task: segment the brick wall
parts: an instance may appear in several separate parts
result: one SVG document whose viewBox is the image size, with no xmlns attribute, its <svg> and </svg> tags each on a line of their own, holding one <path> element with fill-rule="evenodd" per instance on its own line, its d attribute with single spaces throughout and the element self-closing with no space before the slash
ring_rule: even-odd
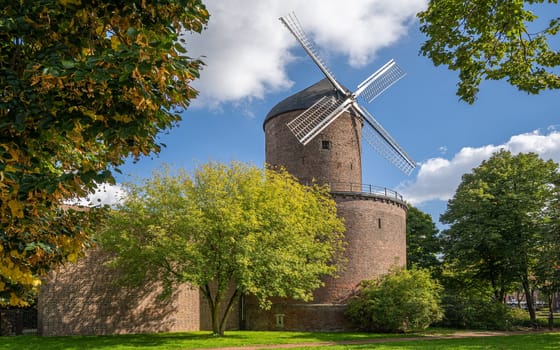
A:
<svg viewBox="0 0 560 350">
<path fill-rule="evenodd" d="M 335 194 L 334 198 L 337 203 L 338 215 L 344 218 L 346 227 L 345 238 L 347 244 L 345 254 L 347 261 L 345 269 L 336 279 L 330 278 L 326 280 L 326 286 L 316 291 L 315 296 L 316 301 L 320 303 L 344 303 L 352 294 L 356 287 L 362 280 L 371 279 L 379 275 L 387 273 L 393 266 L 406 266 L 406 206 L 402 203 L 380 197 L 357 194 Z"/>
<path fill-rule="evenodd" d="M 303 303 L 300 301 L 280 300 L 276 299 L 270 310 L 261 310 L 251 298 L 247 298 L 246 313 L 246 321 L 247 329 L 252 330 L 274 330 L 297 331 L 350 331 L 354 329 L 345 314 L 346 309 L 346 305 L 342 304 L 337 305 L 328 304 Z"/>
<path fill-rule="evenodd" d="M 117 276 L 115 272 L 105 267 L 106 255 L 98 250 L 90 250 L 87 255 L 76 264 L 68 264 L 50 273 L 39 293 L 38 312 L 38 333 L 45 336 L 64 335 L 77 335 L 183 331 L 200 330 L 200 306 L 198 290 L 185 285 L 181 286 L 168 300 L 162 301 L 157 298 L 160 288 L 155 284 L 145 285 L 140 288 L 125 288 L 115 286 L 113 282 Z"/>
<path fill-rule="evenodd" d="M 303 183 L 310 183 L 313 178 L 323 183 L 327 181 L 334 182 L 340 182 L 361 184 L 361 122 L 348 113 L 344 113 L 331 124 L 320 134 L 304 146 L 298 141 L 285 124 L 303 112 L 301 111 L 293 111 L 268 119 L 264 126 L 265 136 L 266 162 L 272 165 L 282 165 L 293 175 L 297 177 Z M 330 143 L 330 149 L 323 149 L 323 141 Z"/>
</svg>

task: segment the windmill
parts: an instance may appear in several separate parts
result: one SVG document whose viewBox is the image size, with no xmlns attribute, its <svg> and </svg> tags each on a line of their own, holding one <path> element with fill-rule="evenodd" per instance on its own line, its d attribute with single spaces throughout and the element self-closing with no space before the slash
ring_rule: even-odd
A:
<svg viewBox="0 0 560 350">
<path fill-rule="evenodd" d="M 362 136 L 375 150 L 408 176 L 416 166 L 415 162 L 406 152 L 370 113 L 357 102 L 358 97 L 370 103 L 392 85 L 402 78 L 406 74 L 392 59 L 366 79 L 352 92 L 342 86 L 335 78 L 331 71 L 319 55 L 312 42 L 306 35 L 294 12 L 279 19 L 289 30 L 342 97 L 327 96 L 323 97 L 287 124 L 288 128 L 304 146 L 326 128 L 343 113 L 351 110 L 363 120 Z"/>
</svg>

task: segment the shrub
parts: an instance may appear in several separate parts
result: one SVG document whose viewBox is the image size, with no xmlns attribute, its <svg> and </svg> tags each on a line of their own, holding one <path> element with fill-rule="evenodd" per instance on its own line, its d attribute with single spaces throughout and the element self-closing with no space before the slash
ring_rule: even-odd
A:
<svg viewBox="0 0 560 350">
<path fill-rule="evenodd" d="M 472 289 L 465 289 L 460 292 L 454 291 L 447 291 L 443 299 L 444 316 L 440 324 L 445 327 L 495 330 L 506 330 L 511 328 L 514 324 L 514 318 L 512 313 L 512 309 L 502 302 L 493 301 L 489 296 Z"/>
<path fill-rule="evenodd" d="M 393 270 L 388 274 L 376 279 L 362 282 L 360 291 L 349 302 L 347 313 L 349 317 L 359 328 L 369 331 L 394 332 L 406 332 L 412 330 L 426 329 L 430 324 L 442 318 L 442 311 L 440 303 L 441 286 L 431 276 L 428 270 L 414 268 L 407 270 L 402 268 Z"/>
</svg>

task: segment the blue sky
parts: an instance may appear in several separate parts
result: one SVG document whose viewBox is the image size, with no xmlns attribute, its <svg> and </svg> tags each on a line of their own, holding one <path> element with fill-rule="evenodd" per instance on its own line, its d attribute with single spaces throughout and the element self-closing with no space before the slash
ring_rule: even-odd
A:
<svg viewBox="0 0 560 350">
<path fill-rule="evenodd" d="M 187 35 L 187 48 L 192 57 L 202 56 L 207 65 L 195 85 L 200 91 L 200 96 L 183 115 L 183 122 L 159 138 L 167 145 L 158 156 L 141 159 L 138 163 L 129 162 L 121 168 L 124 174 L 116 179 L 120 182 L 133 181 L 138 177 L 146 177 L 163 163 L 192 170 L 196 165 L 209 161 L 242 161 L 262 166 L 264 162 L 264 135 L 262 127 L 263 118 L 276 103 L 324 77 L 277 18 L 295 10 L 304 29 L 313 40 L 339 81 L 352 90 L 364 79 L 393 57 L 408 75 L 366 107 L 420 165 L 409 177 L 403 174 L 364 144 L 363 183 L 383 186 L 398 190 L 412 203 L 422 210 L 431 214 L 436 222 L 460 181 L 460 177 L 500 148 L 505 148 L 515 152 L 537 152 L 544 158 L 560 162 L 560 126 L 559 91 L 547 91 L 535 96 L 520 92 L 503 81 L 482 83 L 477 102 L 473 106 L 461 102 L 455 94 L 457 74 L 442 67 L 436 67 L 426 58 L 418 54 L 423 39 L 415 14 L 426 6 L 425 0 L 352 0 L 342 10 L 340 1 L 251 0 L 205 1 L 211 15 L 208 29 L 200 35 Z M 558 5 L 549 5 L 548 10 L 560 15 Z M 114 191 L 108 190 L 101 197 L 113 196 Z"/>
</svg>

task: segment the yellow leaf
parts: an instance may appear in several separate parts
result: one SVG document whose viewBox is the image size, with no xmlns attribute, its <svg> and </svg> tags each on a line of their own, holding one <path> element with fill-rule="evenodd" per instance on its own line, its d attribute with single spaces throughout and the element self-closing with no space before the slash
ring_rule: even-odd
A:
<svg viewBox="0 0 560 350">
<path fill-rule="evenodd" d="M 81 4 L 81 0 L 59 0 L 59 3 L 66 7 L 69 5 L 79 5 Z"/>
<path fill-rule="evenodd" d="M 72 253 L 67 256 L 67 260 L 72 263 L 75 263 L 76 262 L 78 257 L 77 254 L 73 253 Z"/>
<path fill-rule="evenodd" d="M 12 216 L 16 218 L 23 218 L 23 204 L 20 202 L 16 200 L 12 200 L 8 202 L 8 205 L 10 208 Z"/>
<path fill-rule="evenodd" d="M 94 51 L 90 48 L 84 47 L 86 48 L 82 48 L 82 55 L 87 56 L 88 56 L 92 55 Z"/>
<path fill-rule="evenodd" d="M 11 293 L 10 296 L 9 305 L 14 306 L 26 306 L 29 304 L 14 293 Z"/>
<path fill-rule="evenodd" d="M 134 119 L 128 114 L 115 114 L 114 119 L 115 120 L 121 122 L 128 123 L 132 121 Z"/>
<path fill-rule="evenodd" d="M 112 35 L 110 39 L 111 41 L 111 46 L 113 50 L 117 50 L 119 46 L 121 43 L 118 37 L 114 35 Z"/>
<path fill-rule="evenodd" d="M 138 34 L 136 38 L 136 44 L 137 44 L 141 47 L 145 47 L 149 46 L 148 39 L 148 37 L 142 34 Z"/>
<path fill-rule="evenodd" d="M 103 24 L 99 24 L 95 29 L 96 34 L 99 35 L 103 34 L 103 33 L 105 30 L 105 25 Z"/>
</svg>

